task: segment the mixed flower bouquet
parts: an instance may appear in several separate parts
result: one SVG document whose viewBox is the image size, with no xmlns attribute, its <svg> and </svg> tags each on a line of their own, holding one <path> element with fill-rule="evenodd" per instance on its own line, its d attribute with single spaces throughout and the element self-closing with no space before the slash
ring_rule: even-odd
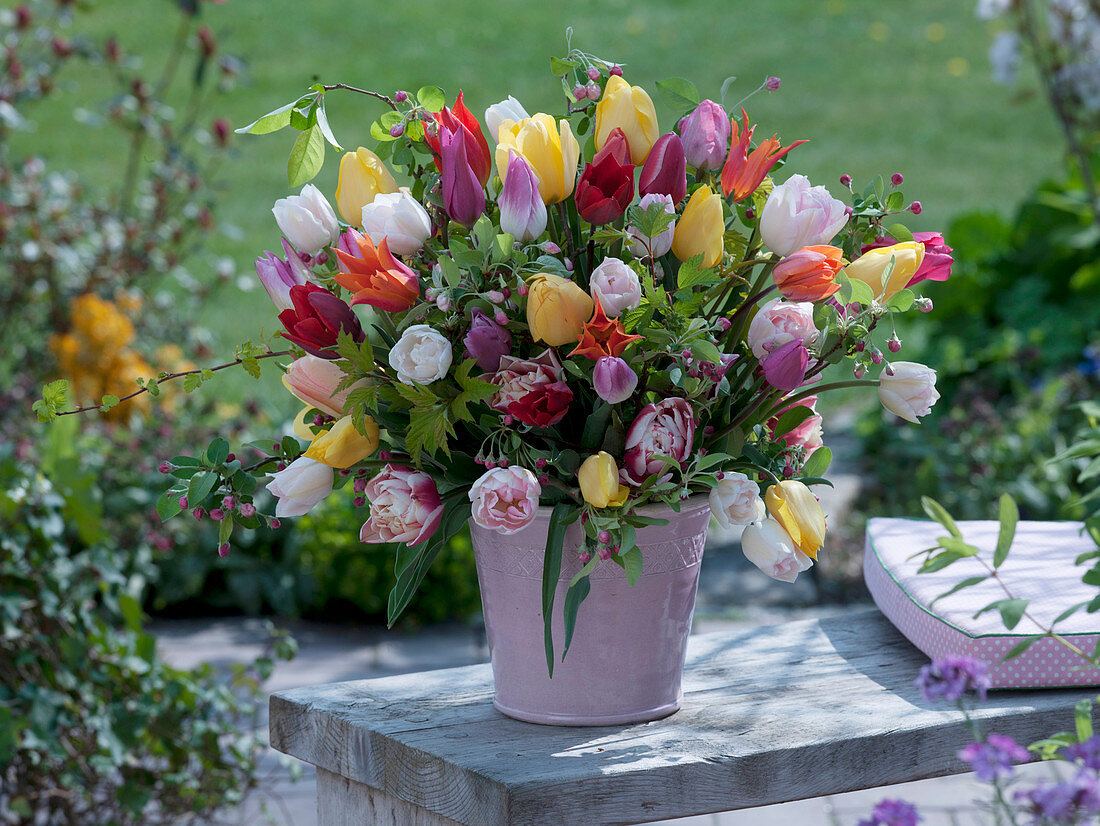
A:
<svg viewBox="0 0 1100 826">
<path fill-rule="evenodd" d="M 723 527 L 742 526 L 745 555 L 768 575 L 791 582 L 815 561 L 825 533 L 825 514 L 809 486 L 822 484 L 831 459 L 814 402 L 826 389 L 875 385 L 885 408 L 915 423 L 937 399 L 934 371 L 917 363 L 888 360 L 871 338 L 900 312 L 932 309 L 912 288 L 924 279 L 945 280 L 951 272 L 950 249 L 937 233 L 913 233 L 889 217 L 921 210 L 898 190 L 902 177 L 876 178 L 859 194 L 841 177 L 850 205 L 796 173 L 776 184 L 771 177 L 798 142 L 760 139 L 744 108 L 702 99 L 690 82 L 674 78 L 656 86 L 684 116 L 662 131 L 649 93 L 627 81 L 621 66 L 574 49 L 550 63 L 564 90 L 562 116 L 528 112 L 513 96 L 488 108 L 481 123 L 459 93 L 451 106 L 437 87 L 388 94 L 325 84 L 240 131 L 300 130 L 289 160 L 291 186 L 300 187 L 320 170 L 327 142 L 338 147 L 325 115 L 326 100 L 335 89 L 363 93 L 388 109 L 369 127 L 373 146 L 342 155 L 334 207 L 312 184 L 274 204 L 284 255 L 263 254 L 255 267 L 275 306 L 289 349 L 247 343 L 233 362 L 258 375 L 260 359 L 286 358 L 284 386 L 305 405 L 288 438 L 252 444 L 263 455 L 247 464 L 218 439 L 197 457 L 176 457 L 162 467 L 177 480 L 158 505 L 165 519 L 184 510 L 220 521 L 223 555 L 235 524 L 247 528 L 303 514 L 349 480 L 364 512 L 361 541 L 396 544 L 397 582 L 388 604 L 391 622 L 401 613 L 437 553 L 468 520 L 508 535 L 527 527 L 541 505 L 554 508 L 551 526 L 584 523 L 583 576 L 600 564 L 620 565 L 633 582 L 642 570 L 635 529 L 661 521 L 640 506 L 660 502 L 674 511 L 691 495 L 708 495 L 714 517 Z M 161 375 L 142 384 L 139 394 L 180 375 L 197 388 L 211 369 Z M 564 530 L 549 530 L 546 570 L 559 570 Z M 253 500 L 258 480 L 270 474 L 265 487 L 276 499 L 274 514 L 261 514 Z M 855 378 L 823 382 L 823 371 L 847 359 Z M 59 404 L 47 394 L 39 411 L 54 416 Z M 902 346 L 895 333 L 885 345 L 891 356 Z M 771 77 L 756 92 L 780 88 Z"/>
</svg>

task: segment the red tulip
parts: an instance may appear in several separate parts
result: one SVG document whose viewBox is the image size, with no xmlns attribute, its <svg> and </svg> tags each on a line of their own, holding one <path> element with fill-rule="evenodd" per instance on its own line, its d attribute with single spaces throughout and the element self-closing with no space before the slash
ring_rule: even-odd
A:
<svg viewBox="0 0 1100 826">
<path fill-rule="evenodd" d="M 639 190 L 642 195 L 661 194 L 672 196 L 674 205 L 678 203 L 686 196 L 687 188 L 685 151 L 680 137 L 672 132 L 659 138 L 654 144 L 642 168 L 639 181 Z"/>
<path fill-rule="evenodd" d="M 442 111 L 432 114 L 438 126 L 434 134 L 425 129 L 425 140 L 434 155 L 436 168 L 442 172 L 442 133 L 444 129 L 459 132 L 466 146 L 467 161 L 482 186 L 486 185 L 492 170 L 492 156 L 480 123 L 472 112 L 464 104 L 461 89 L 452 108 L 444 107 Z"/>
<path fill-rule="evenodd" d="M 356 342 L 362 342 L 366 337 L 357 317 L 345 302 L 329 291 L 311 284 L 291 286 L 290 297 L 294 307 L 280 313 L 279 318 L 286 330 L 280 334 L 314 356 L 329 359 L 340 358 L 335 349 L 338 335 L 342 332 L 350 334 Z"/>
<path fill-rule="evenodd" d="M 634 199 L 634 167 L 629 162 L 629 148 L 622 130 L 615 129 L 591 163 L 587 163 L 576 187 L 575 198 L 580 216 L 590 224 L 597 225 L 609 223 L 622 215 Z"/>
</svg>

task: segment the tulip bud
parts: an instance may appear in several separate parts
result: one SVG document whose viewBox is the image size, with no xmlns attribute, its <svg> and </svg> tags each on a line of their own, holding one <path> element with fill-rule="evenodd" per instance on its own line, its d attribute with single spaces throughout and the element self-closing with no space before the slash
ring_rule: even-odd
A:
<svg viewBox="0 0 1100 826">
<path fill-rule="evenodd" d="M 780 581 L 794 582 L 800 573 L 810 568 L 813 563 L 810 557 L 801 551 L 780 523 L 773 519 L 765 519 L 758 523 L 748 525 L 741 534 L 741 546 L 746 558 L 769 576 Z"/>
<path fill-rule="evenodd" d="M 644 163 L 659 135 L 656 113 L 652 100 L 644 90 L 636 86 L 632 87 L 620 76 L 612 75 L 607 82 L 602 98 L 596 108 L 594 130 L 594 143 L 597 150 L 601 149 L 612 131 L 617 128 L 621 128 L 630 147 L 631 161 L 635 166 Z"/>
<path fill-rule="evenodd" d="M 701 170 L 714 170 L 722 167 L 728 151 L 731 125 L 724 109 L 712 100 L 703 100 L 694 111 L 680 122 L 681 137 L 688 164 Z"/>
<path fill-rule="evenodd" d="M 340 233 L 339 223 L 331 206 L 317 187 L 311 184 L 306 184 L 299 194 L 277 200 L 272 210 L 278 225 L 283 234 L 301 252 L 313 255 L 325 247 L 336 242 Z"/>
<path fill-rule="evenodd" d="M 539 192 L 545 205 L 561 202 L 573 192 L 581 147 L 570 129 L 568 120 L 563 119 L 556 123 L 550 115 L 539 113 L 534 116 L 517 121 L 506 119 L 502 121 L 498 130 L 498 144 L 495 155 L 498 174 L 506 184 L 511 150 L 517 152 L 529 163 L 538 179 Z"/>
<path fill-rule="evenodd" d="M 576 186 L 575 199 L 580 217 L 592 225 L 606 224 L 620 217 L 633 200 L 634 194 L 633 166 L 627 162 L 629 149 L 621 131 L 616 128 L 600 151 L 596 153 L 592 163 L 587 164 Z"/>
<path fill-rule="evenodd" d="M 351 416 L 343 416 L 334 423 L 331 428 L 317 435 L 303 455 L 308 458 L 336 468 L 347 468 L 370 456 L 377 449 L 379 442 L 379 427 L 370 416 L 364 416 L 364 428 L 366 436 L 359 432 L 353 424 Z"/>
<path fill-rule="evenodd" d="M 307 355 L 294 360 L 289 366 L 282 379 L 283 384 L 289 392 L 310 408 L 315 408 L 334 417 L 342 416 L 347 398 L 352 390 L 364 385 L 361 381 L 340 391 L 336 389 L 344 380 L 344 373 L 337 364 L 330 360 Z M 312 434 L 305 438 L 312 439 Z"/>
<path fill-rule="evenodd" d="M 453 130 L 443 126 L 441 130 L 441 156 L 444 206 L 448 215 L 454 220 L 469 227 L 485 212 L 485 191 L 469 161 L 467 153 L 467 142 L 459 130 Z"/>
<path fill-rule="evenodd" d="M 765 503 L 769 513 L 783 528 L 801 551 L 812 559 L 816 560 L 817 554 L 823 543 L 826 529 L 825 515 L 817 499 L 804 483 L 793 480 L 783 480 L 769 487 L 765 495 Z"/>
<path fill-rule="evenodd" d="M 541 341 L 554 347 L 578 341 L 585 324 L 592 316 L 595 302 L 588 294 L 572 281 L 552 273 L 537 274 L 529 283 L 529 294 L 527 300 L 527 319 L 531 334 L 536 342 Z"/>
<path fill-rule="evenodd" d="M 609 453 L 602 451 L 588 457 L 581 465 L 578 471 L 578 480 L 582 495 L 586 502 L 596 508 L 621 507 L 625 502 L 629 492 L 627 487 L 620 484 L 618 468 L 614 459 Z"/>
<path fill-rule="evenodd" d="M 770 352 L 762 361 L 762 366 L 766 380 L 773 387 L 784 392 L 788 392 L 801 386 L 805 380 L 805 376 L 809 363 L 809 353 L 800 339 L 793 339 Z"/>
<path fill-rule="evenodd" d="M 686 261 L 697 255 L 703 254 L 702 266 L 706 268 L 714 267 L 722 258 L 725 226 L 721 196 L 711 191 L 709 186 L 703 185 L 694 192 L 676 226 L 671 250 L 680 261 Z"/>
<path fill-rule="evenodd" d="M 392 175 L 377 155 L 365 147 L 359 147 L 355 152 L 347 152 L 341 160 L 336 195 L 337 207 L 345 222 L 357 227 L 362 219 L 363 207 L 372 202 L 379 193 L 393 193 L 398 191 L 398 187 Z"/>
<path fill-rule="evenodd" d="M 940 396 L 935 387 L 936 371 L 926 366 L 913 362 L 897 361 L 891 363 L 891 371 L 884 370 L 879 380 L 879 397 L 884 408 L 904 419 L 913 423 L 919 423 L 919 418 L 927 415 Z"/>
<path fill-rule="evenodd" d="M 539 180 L 533 169 L 523 156 L 512 150 L 509 154 L 508 169 L 498 201 L 500 212 L 500 223 L 501 229 L 523 243 L 534 241 L 544 232 L 548 218 L 546 207 L 539 193 Z"/>
<path fill-rule="evenodd" d="M 617 357 L 605 356 L 597 360 L 593 374 L 593 384 L 598 396 L 608 404 L 616 404 L 624 401 L 632 395 L 637 387 L 639 379 L 637 375 L 623 359 Z"/>
<path fill-rule="evenodd" d="M 308 271 L 292 249 L 288 249 L 288 259 L 284 261 L 266 250 L 263 255 L 256 259 L 255 268 L 262 285 L 279 311 L 290 310 L 293 306 L 290 296 L 290 290 L 293 286 L 305 284 Z M 284 247 L 289 247 L 284 239 Z"/>
<path fill-rule="evenodd" d="M 513 96 L 509 95 L 507 99 L 491 106 L 485 111 L 485 122 L 490 135 L 494 141 L 498 140 L 498 133 L 500 125 L 506 120 L 518 122 L 530 117 L 520 102 Z"/>
<path fill-rule="evenodd" d="M 671 196 L 674 204 L 679 204 L 685 196 L 687 191 L 686 168 L 686 160 L 683 145 L 679 136 L 669 133 L 659 138 L 653 146 L 640 173 L 639 182 L 639 191 L 642 195 L 663 194 Z"/>
</svg>

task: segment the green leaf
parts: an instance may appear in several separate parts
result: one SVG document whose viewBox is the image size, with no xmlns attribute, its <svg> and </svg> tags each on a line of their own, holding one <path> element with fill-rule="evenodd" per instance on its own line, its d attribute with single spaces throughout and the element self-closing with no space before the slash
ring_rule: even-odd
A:
<svg viewBox="0 0 1100 826">
<path fill-rule="evenodd" d="M 617 559 L 621 562 L 625 572 L 627 581 L 630 586 L 635 586 L 642 572 L 643 564 L 643 557 L 640 549 L 636 546 L 627 551 L 622 551 L 617 555 Z"/>
<path fill-rule="evenodd" d="M 777 439 L 795 429 L 815 413 L 812 409 L 804 405 L 797 405 L 785 412 L 778 420 L 774 430 L 774 437 Z"/>
<path fill-rule="evenodd" d="M 140 632 L 142 626 L 143 614 L 141 607 L 136 598 L 129 594 L 124 593 L 119 596 L 118 601 L 120 610 L 125 620 L 127 627 L 134 632 Z"/>
<path fill-rule="evenodd" d="M 206 451 L 206 460 L 212 466 L 220 465 L 227 460 L 229 452 L 229 443 L 223 437 L 217 437 L 211 441 Z"/>
<path fill-rule="evenodd" d="M 294 101 L 272 111 L 246 126 L 235 130 L 239 134 L 266 134 L 280 130 L 290 124 L 292 111 L 300 101 Z"/>
<path fill-rule="evenodd" d="M 894 239 L 897 243 L 909 242 L 914 240 L 912 232 L 905 225 L 898 223 L 889 225 L 886 229 L 887 234 Z"/>
<path fill-rule="evenodd" d="M 701 285 L 717 284 L 721 279 L 714 270 L 702 267 L 703 256 L 700 254 L 693 257 L 680 265 L 677 276 L 677 289 L 686 290 Z"/>
<path fill-rule="evenodd" d="M 456 435 L 449 417 L 449 406 L 447 402 L 440 402 L 416 407 L 411 411 L 409 424 L 406 434 L 406 447 L 414 462 L 418 464 L 424 449 L 433 454 L 441 450 L 450 457 L 450 451 L 447 437 Z"/>
<path fill-rule="evenodd" d="M 206 471 L 193 475 L 189 482 L 187 495 L 188 499 L 189 507 L 193 508 L 198 507 L 214 488 L 216 484 L 220 481 L 220 477 L 217 473 L 210 471 Z"/>
<path fill-rule="evenodd" d="M 966 588 L 971 587 L 985 581 L 989 577 L 986 575 L 968 577 L 961 581 L 945 592 L 939 595 L 933 599 L 929 606 L 930 607 L 940 600 Z"/>
<path fill-rule="evenodd" d="M 941 553 L 930 557 L 918 568 L 918 574 L 930 573 L 938 571 L 947 567 L 967 555 L 949 551 L 945 551 Z"/>
<path fill-rule="evenodd" d="M 581 446 L 590 451 L 596 451 L 602 444 L 612 410 L 612 404 L 600 403 L 598 407 L 587 417 L 581 437 Z"/>
<path fill-rule="evenodd" d="M 568 74 L 570 70 L 576 68 L 579 64 L 573 60 L 554 57 L 550 57 L 550 66 L 551 74 L 555 76 L 563 76 Z"/>
<path fill-rule="evenodd" d="M 1007 493 L 1003 493 L 1000 500 L 999 516 L 1000 526 L 998 538 L 993 558 L 993 568 L 999 568 L 1007 557 L 1013 543 L 1017 524 L 1019 517 L 1019 512 L 1015 500 Z"/>
<path fill-rule="evenodd" d="M 852 293 L 851 297 L 851 301 L 866 306 L 870 305 L 875 299 L 875 295 L 870 286 L 858 279 L 849 279 Z"/>
<path fill-rule="evenodd" d="M 288 180 L 290 188 L 298 188 L 311 180 L 316 176 L 323 166 L 325 141 L 320 128 L 315 125 L 300 133 L 292 148 L 288 162 Z"/>
<path fill-rule="evenodd" d="M 700 97 L 695 85 L 690 81 L 683 78 L 675 77 L 656 82 L 656 87 L 658 91 L 668 104 L 677 111 L 681 111 L 698 106 Z"/>
<path fill-rule="evenodd" d="M 554 662 L 554 647 L 552 631 L 552 614 L 554 601 L 561 570 L 561 561 L 565 536 L 569 523 L 569 516 L 574 507 L 570 504 L 563 502 L 555 505 L 551 513 L 547 541 L 545 546 L 542 579 L 542 608 L 544 631 L 544 643 L 548 673 L 552 679 Z"/>
<path fill-rule="evenodd" d="M 439 528 L 431 538 L 414 546 L 398 545 L 395 563 L 395 584 L 389 595 L 387 605 L 387 623 L 391 628 L 411 601 L 433 562 L 455 534 L 462 529 L 470 517 L 471 503 L 463 497 L 448 507 L 444 514 Z"/>
<path fill-rule="evenodd" d="M 999 610 L 1004 626 L 1009 630 L 1015 629 L 1027 608 L 1029 601 L 1025 599 L 1015 598 L 995 601 L 978 611 L 974 616 L 974 619 L 991 610 Z"/>
<path fill-rule="evenodd" d="M 107 412 L 119 404 L 119 399 L 117 396 L 108 394 L 103 396 L 99 408 L 100 412 Z"/>
<path fill-rule="evenodd" d="M 583 576 L 575 583 L 571 583 L 564 600 L 564 625 L 565 635 L 562 653 L 562 661 L 564 661 L 570 646 L 575 629 L 578 610 L 585 598 L 589 595 L 591 588 L 589 577 Z"/>
<path fill-rule="evenodd" d="M 1077 737 L 1079 742 L 1083 742 L 1089 739 L 1093 735 L 1092 712 L 1093 701 L 1088 699 L 1081 699 L 1075 706 L 1075 728 Z"/>
<path fill-rule="evenodd" d="M 156 503 L 156 510 L 161 521 L 166 521 L 182 511 L 179 501 L 182 494 L 179 490 L 168 490 L 161 494 Z"/>
<path fill-rule="evenodd" d="M 815 450 L 805 464 L 800 475 L 807 477 L 824 477 L 832 461 L 832 454 L 831 449 L 826 446 L 822 446 Z"/>
<path fill-rule="evenodd" d="M 961 533 L 952 518 L 941 504 L 927 496 L 922 496 L 921 501 L 922 508 L 929 517 L 943 526 L 953 536 L 957 538 L 961 538 Z"/>
<path fill-rule="evenodd" d="M 435 85 L 427 85 L 419 89 L 416 96 L 420 105 L 430 112 L 439 112 L 444 108 L 446 101 L 444 91 Z"/>
<path fill-rule="evenodd" d="M 975 546 L 968 543 L 957 537 L 949 536 L 939 538 L 940 545 L 946 550 L 956 554 L 960 557 L 976 556 L 980 550 Z"/>
<path fill-rule="evenodd" d="M 896 255 L 892 254 L 889 262 L 881 274 L 881 290 L 879 295 L 883 294 L 897 263 Z"/>
<path fill-rule="evenodd" d="M 849 278 L 842 269 L 836 276 L 835 281 L 840 287 L 836 295 L 837 300 L 841 305 L 846 305 L 852 302 L 853 288 L 853 280 Z"/>
<path fill-rule="evenodd" d="M 887 309 L 896 312 L 906 312 L 912 307 L 916 297 L 914 292 L 904 287 L 891 297 L 886 304 Z"/>
<path fill-rule="evenodd" d="M 1046 636 L 1041 634 L 1025 638 L 1010 649 L 1005 655 L 1001 661 L 1004 662 L 1016 658 L 1024 653 L 1036 642 Z"/>
<path fill-rule="evenodd" d="M 371 124 L 370 131 L 371 137 L 381 142 L 386 148 L 387 152 L 393 150 L 388 144 L 398 139 L 391 134 L 392 127 L 404 120 L 401 113 L 394 111 L 387 111 Z"/>
</svg>

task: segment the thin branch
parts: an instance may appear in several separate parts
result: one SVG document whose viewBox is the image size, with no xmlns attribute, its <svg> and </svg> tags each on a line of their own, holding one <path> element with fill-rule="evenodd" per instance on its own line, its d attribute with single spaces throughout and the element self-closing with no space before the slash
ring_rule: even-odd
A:
<svg viewBox="0 0 1100 826">
<path fill-rule="evenodd" d="M 400 111 L 394 101 L 388 96 L 375 92 L 341 83 L 329 85 L 323 85 L 324 91 L 341 90 L 345 90 L 373 97 L 384 102 L 394 111 Z"/>
</svg>

